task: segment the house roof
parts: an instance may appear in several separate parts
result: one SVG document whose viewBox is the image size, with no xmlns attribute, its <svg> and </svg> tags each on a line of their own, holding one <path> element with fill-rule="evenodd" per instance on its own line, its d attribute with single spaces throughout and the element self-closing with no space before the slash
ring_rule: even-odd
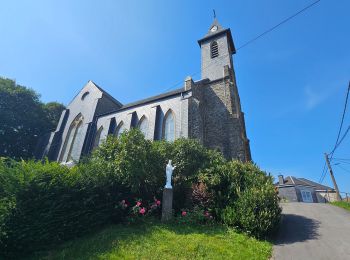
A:
<svg viewBox="0 0 350 260">
<path fill-rule="evenodd" d="M 297 178 L 293 176 L 289 176 L 285 178 L 284 179 L 284 184 L 280 185 L 277 181 L 276 185 L 279 186 L 308 186 L 312 187 L 316 190 L 329 190 L 334 191 L 334 189 L 330 187 L 323 185 L 307 179 L 303 178 Z"/>
</svg>

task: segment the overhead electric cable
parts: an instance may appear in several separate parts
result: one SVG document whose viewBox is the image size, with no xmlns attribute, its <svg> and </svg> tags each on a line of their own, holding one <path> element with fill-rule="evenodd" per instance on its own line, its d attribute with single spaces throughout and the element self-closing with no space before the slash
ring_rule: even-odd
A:
<svg viewBox="0 0 350 260">
<path fill-rule="evenodd" d="M 318 0 L 314 2 L 305 7 L 292 15 L 283 20 L 274 26 L 265 31 L 257 36 L 238 47 L 236 50 L 239 50 L 243 48 L 260 38 L 274 30 L 278 27 L 287 22 L 298 15 L 302 13 L 316 4 L 322 0 Z M 183 84 L 183 80 L 180 81 L 174 84 L 165 90 L 166 91 L 170 90 L 180 85 L 181 84 Z M 225 58 L 227 56 L 231 54 L 227 54 L 218 58 L 217 57 L 217 62 L 221 59 Z M 201 70 L 189 75 L 192 77 L 196 75 L 201 72 Z M 202 70 L 216 64 L 216 62 L 214 63 L 212 63 L 202 69 Z"/>
<path fill-rule="evenodd" d="M 244 48 L 244 47 L 260 38 L 272 31 L 278 27 L 292 19 L 303 12 L 315 5 L 322 0 L 318 0 L 310 4 L 304 8 L 295 13 L 282 21 L 276 25 L 265 31 L 247 42 L 240 46 L 237 50 Z"/>
<path fill-rule="evenodd" d="M 350 125 L 348 128 L 340 141 L 339 140 L 339 139 L 341 132 L 345 116 L 346 112 L 348 99 L 350 88 L 350 80 L 349 83 L 346 96 L 343 112 L 339 129 L 336 141 L 333 149 L 330 154 L 330 160 L 331 160 L 335 151 L 340 144 L 342 142 L 350 128 Z"/>
</svg>

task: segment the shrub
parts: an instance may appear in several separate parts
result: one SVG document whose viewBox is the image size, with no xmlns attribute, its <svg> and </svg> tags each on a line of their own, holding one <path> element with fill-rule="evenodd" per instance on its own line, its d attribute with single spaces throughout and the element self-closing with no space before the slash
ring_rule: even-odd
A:
<svg viewBox="0 0 350 260">
<path fill-rule="evenodd" d="M 212 224 L 214 223 L 214 219 L 212 215 L 208 211 L 204 210 L 200 207 L 195 207 L 192 209 L 182 209 L 180 213 L 176 218 L 176 222 L 180 224 Z"/>
<path fill-rule="evenodd" d="M 213 194 L 213 201 L 211 210 L 215 213 L 216 218 L 226 224 L 233 226 L 237 226 L 243 230 L 258 237 L 266 235 L 276 227 L 279 221 L 281 210 L 278 204 L 278 198 L 273 185 L 272 178 L 262 171 L 255 165 L 251 163 L 244 163 L 237 161 L 231 161 L 224 164 L 220 164 L 207 169 L 201 173 L 201 180 L 207 185 L 209 193 Z"/>
<path fill-rule="evenodd" d="M 6 196 L 0 200 L 0 252 L 8 257 L 20 254 L 25 254 L 35 250 L 46 248 L 55 243 L 59 243 L 68 239 L 76 237 L 111 221 L 115 203 L 121 190 L 111 181 L 109 174 L 99 170 L 98 164 L 81 165 L 72 169 L 63 167 L 56 163 L 24 161 L 6 166 L 2 162 L 0 177 L 7 180 Z"/>
<path fill-rule="evenodd" d="M 204 169 L 225 162 L 224 156 L 218 152 L 207 149 L 196 140 L 183 138 L 175 140 L 172 144 L 164 141 L 159 141 L 153 142 L 153 146 L 161 161 L 161 169 L 163 176 L 165 173 L 165 167 L 167 160 L 172 159 L 173 163 L 176 167 L 173 173 L 173 184 L 174 202 L 173 207 L 176 212 L 178 212 L 183 208 L 192 208 L 192 203 L 191 199 L 192 191 L 192 187 L 193 183 L 198 183 L 200 172 Z"/>
</svg>

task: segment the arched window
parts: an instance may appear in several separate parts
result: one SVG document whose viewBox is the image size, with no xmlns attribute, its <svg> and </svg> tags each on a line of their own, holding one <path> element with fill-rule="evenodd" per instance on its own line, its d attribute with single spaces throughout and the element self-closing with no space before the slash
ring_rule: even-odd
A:
<svg viewBox="0 0 350 260">
<path fill-rule="evenodd" d="M 145 137 L 147 137 L 148 131 L 148 121 L 146 117 L 145 116 L 141 116 L 143 117 L 139 120 L 138 127 L 142 133 L 143 133 Z"/>
<path fill-rule="evenodd" d="M 213 41 L 210 46 L 211 56 L 211 58 L 214 58 L 219 56 L 218 45 L 216 41 Z"/>
<path fill-rule="evenodd" d="M 124 131 L 126 131 L 125 125 L 124 125 L 123 121 L 121 121 L 118 126 L 115 134 L 118 138 Z"/>
<path fill-rule="evenodd" d="M 81 155 L 77 153 L 76 149 L 79 142 L 81 138 L 80 134 L 83 127 L 83 118 L 81 114 L 79 114 L 73 121 L 71 124 L 67 134 L 65 142 L 61 153 L 60 160 L 61 162 L 65 162 L 74 160 L 78 160 L 80 156 Z"/>
<path fill-rule="evenodd" d="M 101 134 L 103 130 L 103 126 L 101 126 L 96 133 L 94 141 L 93 148 L 94 148 L 98 147 L 101 141 Z"/>
<path fill-rule="evenodd" d="M 171 142 L 175 140 L 175 125 L 174 114 L 171 109 L 166 114 L 164 118 L 163 127 L 163 139 L 165 139 L 167 141 Z"/>
</svg>

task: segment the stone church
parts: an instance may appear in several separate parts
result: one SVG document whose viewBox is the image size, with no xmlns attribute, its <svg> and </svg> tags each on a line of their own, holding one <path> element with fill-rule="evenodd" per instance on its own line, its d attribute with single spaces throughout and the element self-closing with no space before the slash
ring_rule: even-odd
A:
<svg viewBox="0 0 350 260">
<path fill-rule="evenodd" d="M 39 158 L 47 157 L 62 163 L 69 163 L 77 161 L 83 156 L 87 155 L 109 135 L 119 136 L 123 131 L 136 127 L 140 129 L 147 139 L 173 141 L 179 138 L 191 138 L 199 140 L 206 147 L 220 150 L 226 158 L 234 158 L 243 161 L 250 161 L 251 157 L 249 141 L 246 134 L 245 122 L 237 87 L 233 65 L 233 56 L 236 52 L 230 29 L 225 29 L 215 19 L 207 33 L 198 43 L 201 51 L 201 80 L 195 81 L 189 76 L 184 81 L 183 87 L 172 91 L 127 104 L 123 104 L 114 98 L 92 81 L 88 82 L 74 98 L 63 112 L 55 131 L 46 136 L 45 140 L 41 140 Z"/>
</svg>

